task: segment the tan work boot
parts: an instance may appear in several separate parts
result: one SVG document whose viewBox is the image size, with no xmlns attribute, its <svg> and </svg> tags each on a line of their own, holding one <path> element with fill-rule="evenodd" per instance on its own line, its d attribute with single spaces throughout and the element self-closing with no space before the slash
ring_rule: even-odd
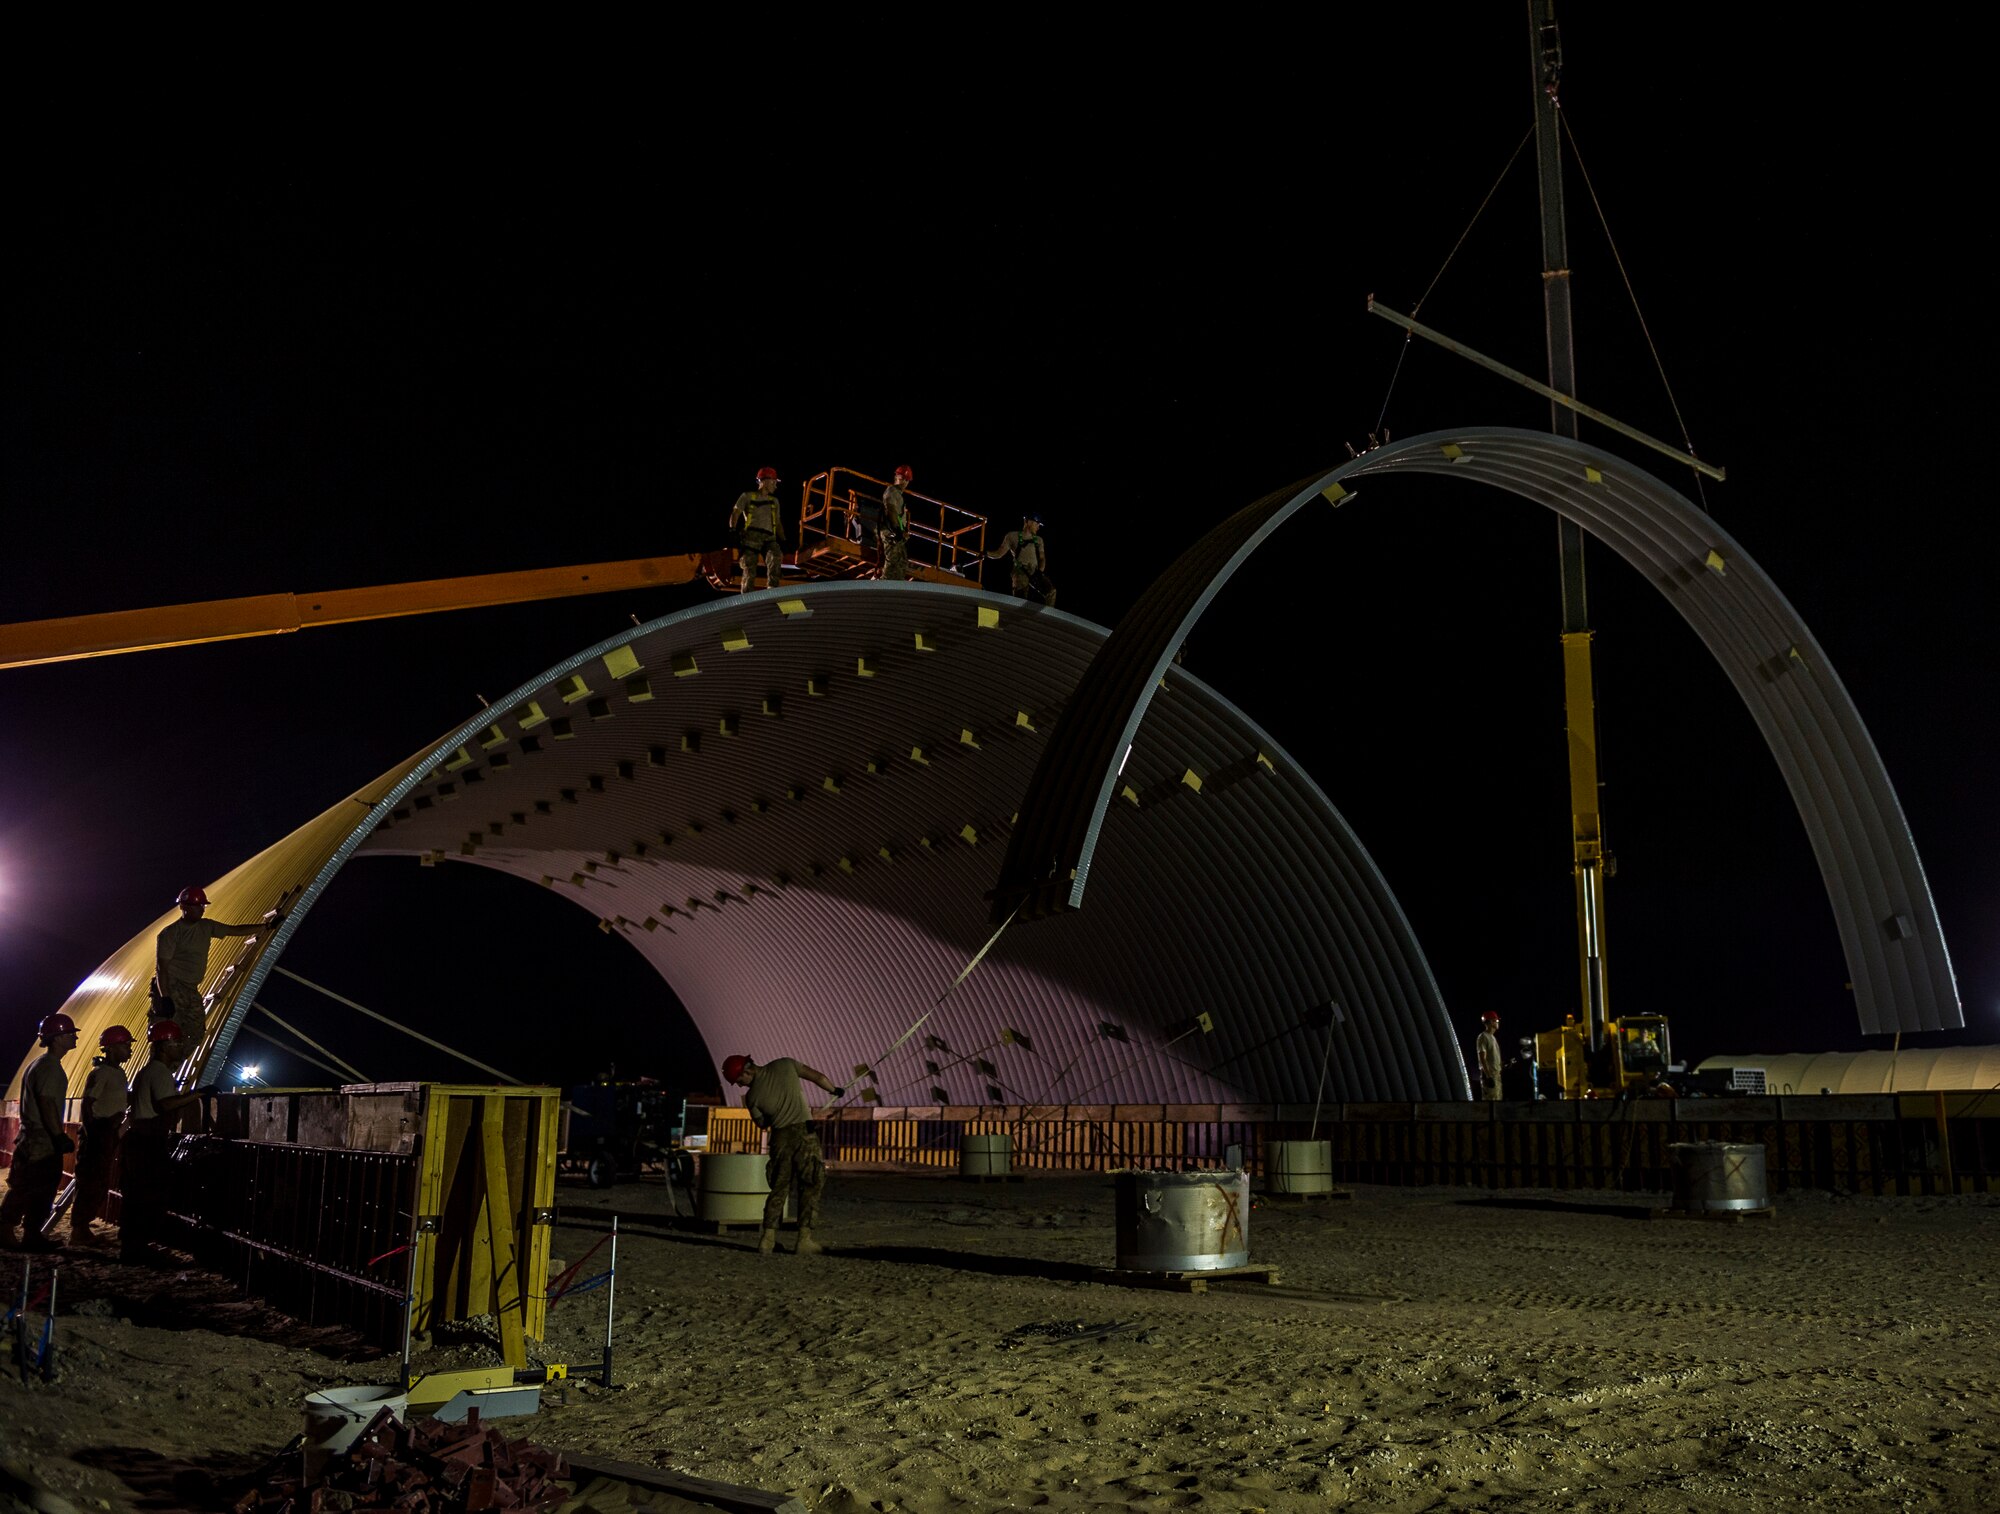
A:
<svg viewBox="0 0 2000 1514">
<path fill-rule="evenodd" d="M 777 1231 L 772 1228 L 765 1228 L 761 1230 L 757 1249 L 760 1254 L 768 1255 L 775 1252 L 777 1240 Z"/>
<path fill-rule="evenodd" d="M 795 1249 L 795 1255 L 816 1255 L 823 1253 L 824 1247 L 814 1239 L 809 1229 L 802 1227 L 798 1233 Z"/>
</svg>

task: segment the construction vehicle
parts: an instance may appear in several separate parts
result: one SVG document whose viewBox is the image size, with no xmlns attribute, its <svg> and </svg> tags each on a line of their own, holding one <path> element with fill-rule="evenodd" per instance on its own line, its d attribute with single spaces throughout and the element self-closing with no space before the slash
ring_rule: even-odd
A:
<svg viewBox="0 0 2000 1514">
<path fill-rule="evenodd" d="M 1538 1097 L 1556 1099 L 1616 1098 L 1666 1093 L 1673 1088 L 1665 1079 L 1674 1069 L 1667 1017 L 1659 1015 L 1632 1015 L 1605 1022 L 1597 1048 L 1593 1051 L 1588 1027 L 1569 1015 L 1561 1027 L 1534 1034 L 1532 1060 Z"/>
<path fill-rule="evenodd" d="M 582 1174 L 591 1188 L 608 1187 L 625 1178 L 638 1178 L 650 1173 L 663 1173 L 669 1183 L 691 1188 L 694 1175 L 693 1160 L 682 1144 L 682 1126 L 674 1122 L 675 1102 L 654 1078 L 620 1079 L 608 1076 L 566 1090 L 563 1103 L 561 1155 L 565 1169 Z"/>
<path fill-rule="evenodd" d="M 312 627 L 599 593 L 669 587 L 703 580 L 717 592 L 738 592 L 738 567 L 733 547 L 705 552 L 308 593 L 280 593 L 0 625 L 0 669 L 293 632 Z M 885 481 L 847 468 L 831 468 L 807 479 L 783 556 L 781 585 L 829 580 L 880 578 L 883 566 L 880 548 L 870 537 L 869 522 L 879 518 Z M 921 581 L 979 585 L 988 518 L 907 488 L 909 576 Z"/>
</svg>

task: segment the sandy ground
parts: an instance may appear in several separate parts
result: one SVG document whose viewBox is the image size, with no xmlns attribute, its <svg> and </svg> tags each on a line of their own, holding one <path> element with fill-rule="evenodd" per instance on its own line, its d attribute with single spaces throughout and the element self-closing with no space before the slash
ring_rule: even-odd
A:
<svg viewBox="0 0 2000 1514">
<path fill-rule="evenodd" d="M 621 1215 L 616 1386 L 577 1386 L 508 1433 L 795 1495 L 814 1510 L 1251 1510 L 1533 1508 L 1676 1511 L 1698 1508 L 1990 1509 L 1996 1504 L 2000 1197 L 1898 1200 L 1788 1195 L 1775 1218 L 1730 1224 L 1647 1219 L 1644 1199 L 1579 1194 L 1361 1188 L 1351 1201 L 1255 1210 L 1252 1259 L 1282 1267 L 1282 1282 L 1193 1296 L 1080 1281 L 1081 1270 L 1115 1260 L 1110 1179 L 1071 1176 L 974 1186 L 943 1177 L 835 1173 L 825 1222 L 829 1256 L 759 1258 L 744 1237 L 676 1231 L 658 1183 L 565 1190 L 557 1251 L 574 1258 Z M 289 1439 L 310 1388 L 383 1376 L 335 1333 L 308 1334 L 197 1272 L 148 1274 L 97 1259 L 65 1265 L 62 1380 L 33 1388 L 0 1373 L 0 1465 L 81 1507 L 200 1508 Z M 602 1331 L 602 1290 L 555 1306 L 546 1357 L 595 1365 Z M 436 1342 L 433 1362 L 484 1359 L 476 1341 Z M 1077 1325 L 1123 1325 L 1102 1339 L 1078 1339 Z M 17 1287 L 12 1258 L 0 1258 L 0 1286 Z"/>
</svg>

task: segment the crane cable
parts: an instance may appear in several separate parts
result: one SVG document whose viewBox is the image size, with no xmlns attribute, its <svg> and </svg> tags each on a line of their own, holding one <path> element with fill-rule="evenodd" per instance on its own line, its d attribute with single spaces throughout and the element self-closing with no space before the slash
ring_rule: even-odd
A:
<svg viewBox="0 0 2000 1514">
<path fill-rule="evenodd" d="M 1580 150 L 1565 113 L 1558 111 L 1557 117 L 1588 193 L 1644 337 L 1689 456 L 1699 458 L 1694 445 L 1631 280 L 1611 232 L 1605 213 L 1583 161 Z M 1695 472 L 1695 484 L 1704 512 L 1710 511 L 1700 472 Z"/>
<path fill-rule="evenodd" d="M 1498 190 L 1534 133 L 1534 127 L 1531 123 L 1449 252 L 1440 267 L 1411 311 L 1412 318 L 1419 313 Z M 1385 392 L 1376 426 L 1370 434 L 1371 447 L 1382 436 L 1390 401 L 1405 358 L 1415 335 L 1406 331 L 1404 341 L 1400 349 Z"/>
</svg>

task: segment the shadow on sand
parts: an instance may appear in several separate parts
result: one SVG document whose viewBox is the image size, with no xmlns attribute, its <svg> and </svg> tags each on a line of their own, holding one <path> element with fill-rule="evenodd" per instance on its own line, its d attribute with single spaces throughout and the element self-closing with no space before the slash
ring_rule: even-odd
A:
<svg viewBox="0 0 2000 1514">
<path fill-rule="evenodd" d="M 116 1475 L 134 1495 L 128 1507 L 139 1510 L 201 1511 L 230 1509 L 245 1492 L 259 1485 L 268 1473 L 275 1471 L 290 1457 L 294 1471 L 298 1470 L 294 1447 L 269 1458 L 225 1456 L 178 1460 L 148 1448 L 131 1446 L 92 1446 L 73 1452 L 75 1462 Z"/>
</svg>

